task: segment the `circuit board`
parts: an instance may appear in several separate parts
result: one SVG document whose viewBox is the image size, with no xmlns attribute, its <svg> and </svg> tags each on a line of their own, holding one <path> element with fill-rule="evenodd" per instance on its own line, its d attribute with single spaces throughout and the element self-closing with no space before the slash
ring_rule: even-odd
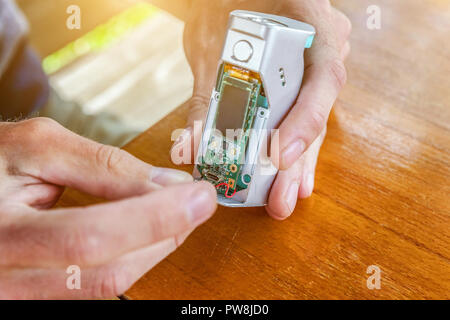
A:
<svg viewBox="0 0 450 320">
<path fill-rule="evenodd" d="M 201 157 L 197 166 L 202 178 L 216 186 L 218 193 L 230 199 L 238 192 L 248 188 L 252 176 L 242 174 L 242 166 L 246 158 L 246 153 L 251 130 L 253 126 L 256 114 L 259 108 L 269 109 L 261 79 L 259 74 L 225 63 L 220 69 L 216 90 L 219 95 L 219 102 L 214 121 L 212 133 L 209 137 L 206 150 Z"/>
</svg>

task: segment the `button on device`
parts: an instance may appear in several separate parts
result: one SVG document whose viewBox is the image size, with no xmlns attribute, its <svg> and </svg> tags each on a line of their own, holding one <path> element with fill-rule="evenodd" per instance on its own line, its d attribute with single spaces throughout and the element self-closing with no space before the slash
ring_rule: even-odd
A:
<svg viewBox="0 0 450 320">
<path fill-rule="evenodd" d="M 251 58 L 253 54 L 253 48 L 249 41 L 243 40 L 241 40 L 235 43 L 233 50 L 233 56 L 232 58 L 238 61 L 243 62 L 248 62 Z"/>
</svg>

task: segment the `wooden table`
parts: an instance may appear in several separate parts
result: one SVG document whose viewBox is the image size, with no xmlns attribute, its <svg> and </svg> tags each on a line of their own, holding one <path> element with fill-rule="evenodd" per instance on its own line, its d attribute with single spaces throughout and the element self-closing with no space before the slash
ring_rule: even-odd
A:
<svg viewBox="0 0 450 320">
<path fill-rule="evenodd" d="M 337 6 L 350 16 L 354 26 L 352 41 L 353 51 L 348 61 L 349 81 L 339 98 L 329 122 L 329 133 L 321 153 L 318 167 L 315 192 L 311 198 L 299 204 L 293 217 L 283 223 L 269 218 L 263 209 L 232 209 L 220 208 L 215 216 L 192 235 L 182 247 L 150 272 L 125 294 L 129 299 L 313 299 L 450 298 L 450 30 L 450 3 L 446 1 L 373 1 L 351 0 L 338 2 Z M 173 167 L 169 159 L 170 135 L 173 129 L 183 127 L 187 111 L 183 106 L 129 144 L 125 149 L 140 158 L 156 165 Z M 369 31 L 366 27 L 366 8 L 371 4 L 378 4 L 382 10 L 382 30 Z M 381 290 L 368 290 L 366 269 L 371 264 L 381 268 Z M 70 190 L 62 200 L 62 205 L 84 205 L 91 202 L 88 198 Z"/>
</svg>

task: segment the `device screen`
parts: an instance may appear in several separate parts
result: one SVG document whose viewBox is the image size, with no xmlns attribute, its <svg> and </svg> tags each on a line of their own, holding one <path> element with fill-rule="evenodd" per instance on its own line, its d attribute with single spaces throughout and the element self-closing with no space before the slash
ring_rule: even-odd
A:
<svg viewBox="0 0 450 320">
<path fill-rule="evenodd" d="M 251 93 L 249 90 L 242 89 L 231 85 L 225 84 L 223 88 L 216 123 L 216 129 L 220 131 L 226 137 L 226 130 L 235 130 L 242 129 L 244 119 L 248 105 Z"/>
</svg>

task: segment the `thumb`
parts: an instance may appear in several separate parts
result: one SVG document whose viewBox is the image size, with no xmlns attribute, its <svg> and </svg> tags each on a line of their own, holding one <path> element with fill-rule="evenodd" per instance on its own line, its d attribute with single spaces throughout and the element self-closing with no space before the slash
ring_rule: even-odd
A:
<svg viewBox="0 0 450 320">
<path fill-rule="evenodd" d="M 55 185 L 71 187 L 98 197 L 109 199 L 120 199 L 142 194 L 164 186 L 193 180 L 190 175 L 181 171 L 154 167 L 115 147 L 100 144 L 79 136 L 64 128 L 52 120 L 44 118 L 38 118 L 14 124 L 9 130 L 9 134 L 17 143 L 12 144 L 13 151 L 20 150 L 19 152 L 11 152 L 14 156 L 13 162 L 18 166 L 19 171 Z M 20 149 L 13 146 L 20 144 Z"/>
<path fill-rule="evenodd" d="M 186 102 L 189 112 L 186 127 L 179 136 L 173 145 L 171 152 L 171 156 L 172 162 L 178 165 L 183 164 L 192 164 L 197 153 L 203 130 L 209 106 L 209 99 L 202 95 L 195 95 Z"/>
</svg>

